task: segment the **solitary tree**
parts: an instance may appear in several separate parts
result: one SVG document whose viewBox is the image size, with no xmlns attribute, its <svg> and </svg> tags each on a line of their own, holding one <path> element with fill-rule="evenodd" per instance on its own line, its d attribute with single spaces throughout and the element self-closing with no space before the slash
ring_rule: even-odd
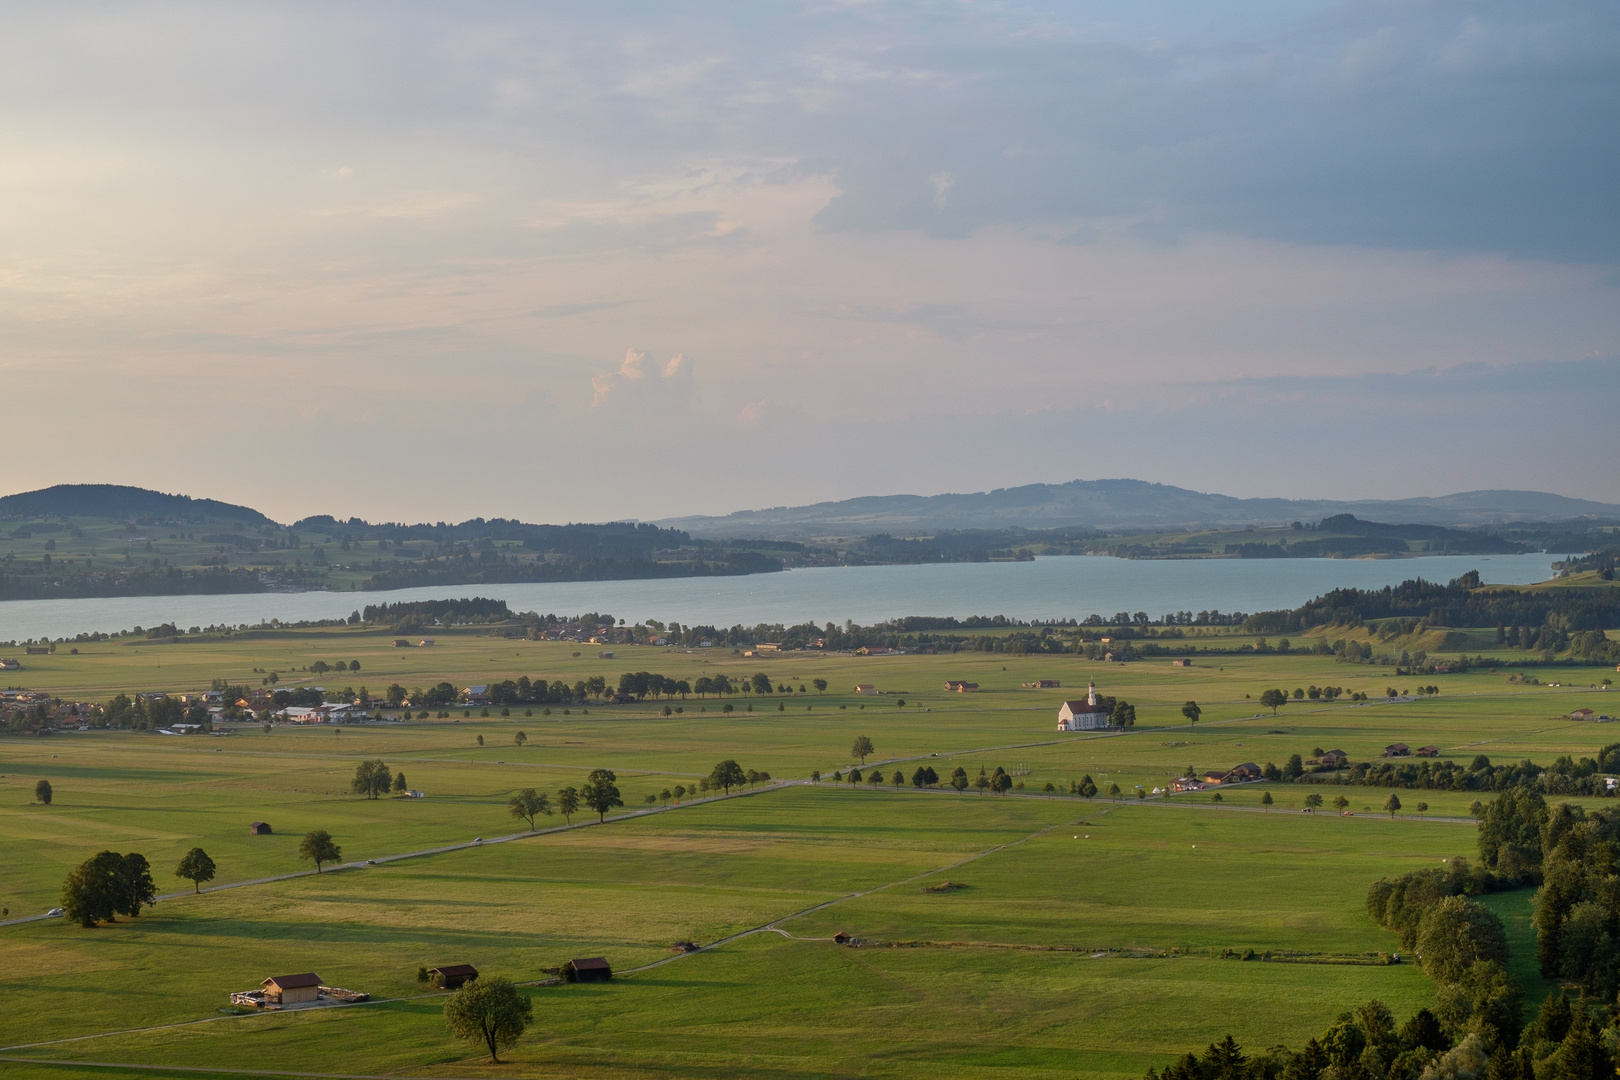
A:
<svg viewBox="0 0 1620 1080">
<path fill-rule="evenodd" d="M 1334 799 L 1333 804 L 1336 809 L 1342 812 L 1347 809 L 1350 804 L 1349 800 L 1345 796 L 1341 794 Z"/>
<path fill-rule="evenodd" d="M 315 863 L 318 875 L 321 871 L 322 865 L 328 862 L 338 862 L 341 858 L 341 849 L 326 830 L 313 830 L 306 833 L 300 844 L 299 853 L 301 858 Z"/>
<path fill-rule="evenodd" d="M 1389 812 L 1392 818 L 1402 807 L 1402 804 L 1397 794 L 1392 792 L 1386 801 L 1383 808 Z"/>
<path fill-rule="evenodd" d="M 499 1063 L 498 1051 L 513 1047 L 532 1019 L 532 1002 L 505 977 L 496 976 L 480 978 L 468 983 L 445 1001 L 446 1022 L 452 1034 L 467 1041 L 484 1044 L 490 1052 L 492 1063 Z"/>
<path fill-rule="evenodd" d="M 624 803 L 620 792 L 616 785 L 616 776 L 613 771 L 601 768 L 592 770 L 579 794 L 586 805 L 599 814 L 599 822 L 605 820 L 605 813 L 613 807 L 622 807 Z"/>
<path fill-rule="evenodd" d="M 86 861 L 69 874 L 63 885 L 62 904 L 65 918 L 89 929 L 102 921 L 113 921 L 118 914 L 138 916 L 143 905 L 151 902 L 156 894 L 147 860 L 137 852 L 122 855 L 112 851 L 102 851 Z"/>
<path fill-rule="evenodd" d="M 728 794 L 731 787 L 740 786 L 747 781 L 746 774 L 735 760 L 728 759 L 719 763 L 715 766 L 708 779 L 711 787 L 720 787 Z"/>
<path fill-rule="evenodd" d="M 1429 808 L 1428 803 L 1419 801 L 1415 808 L 1420 815 L 1425 814 Z"/>
<path fill-rule="evenodd" d="M 1275 802 L 1270 791 L 1267 791 L 1263 793 L 1261 800 L 1261 804 L 1266 807 L 1270 807 Z"/>
<path fill-rule="evenodd" d="M 812 680 L 811 685 L 817 690 L 818 694 L 823 694 L 829 685 L 827 680 L 823 678 L 816 678 Z"/>
<path fill-rule="evenodd" d="M 581 804 L 581 798 L 579 790 L 571 786 L 559 789 L 557 807 L 558 811 L 564 814 L 566 823 L 571 824 L 571 815 L 579 811 Z"/>
<path fill-rule="evenodd" d="M 351 784 L 351 790 L 358 795 L 363 795 L 370 799 L 375 799 L 381 794 L 387 793 L 392 785 L 393 777 L 392 771 L 380 760 L 358 762 Z"/>
<path fill-rule="evenodd" d="M 514 742 L 516 746 L 521 747 L 529 740 L 526 733 L 520 730 L 514 734 Z"/>
<path fill-rule="evenodd" d="M 1260 703 L 1263 707 L 1272 707 L 1274 715 L 1281 706 L 1287 703 L 1289 699 L 1287 693 L 1279 689 L 1268 689 L 1261 694 Z"/>
<path fill-rule="evenodd" d="M 38 802 L 44 805 L 50 805 L 52 801 L 53 793 L 52 787 L 48 780 L 42 779 L 37 782 L 34 791 L 35 797 Z"/>
<path fill-rule="evenodd" d="M 526 788 L 511 796 L 508 804 L 509 812 L 512 816 L 527 821 L 532 832 L 534 828 L 537 815 L 552 815 L 552 810 L 549 797 L 531 788 Z"/>
<path fill-rule="evenodd" d="M 1191 724 L 1195 725 L 1201 717 L 1202 711 L 1201 707 L 1195 701 L 1189 700 L 1181 707 L 1181 713 Z"/>
<path fill-rule="evenodd" d="M 852 755 L 858 757 L 863 765 L 866 757 L 876 752 L 870 738 L 864 735 L 859 735 L 854 740 L 851 751 Z"/>
<path fill-rule="evenodd" d="M 180 861 L 175 872 L 176 876 L 194 881 L 194 892 L 200 892 L 200 884 L 211 880 L 215 877 L 216 867 L 214 862 L 201 847 L 193 847 Z"/>
<path fill-rule="evenodd" d="M 1304 800 L 1306 807 L 1313 809 L 1320 808 L 1323 804 L 1323 798 L 1321 793 L 1313 792 L 1306 795 Z"/>
</svg>

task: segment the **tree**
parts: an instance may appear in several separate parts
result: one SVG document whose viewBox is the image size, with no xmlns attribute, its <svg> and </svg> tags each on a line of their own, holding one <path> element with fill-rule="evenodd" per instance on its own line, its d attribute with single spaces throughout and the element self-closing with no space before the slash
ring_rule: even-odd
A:
<svg viewBox="0 0 1620 1080">
<path fill-rule="evenodd" d="M 1270 791 L 1265 791 L 1262 796 L 1261 801 L 1262 806 L 1269 807 L 1273 805 L 1274 800 Z"/>
<path fill-rule="evenodd" d="M 300 844 L 299 853 L 301 858 L 315 863 L 318 875 L 321 871 L 322 863 L 339 861 L 341 857 L 341 849 L 326 830 L 313 830 L 306 833 Z"/>
<path fill-rule="evenodd" d="M 1191 724 L 1195 725 L 1201 717 L 1202 711 L 1201 707 L 1195 701 L 1189 700 L 1181 707 L 1181 713 Z"/>
<path fill-rule="evenodd" d="M 565 823 L 571 824 L 571 815 L 579 811 L 581 804 L 581 791 L 571 786 L 562 788 L 558 792 L 557 810 L 565 815 Z"/>
<path fill-rule="evenodd" d="M 746 774 L 735 760 L 728 759 L 717 764 L 714 768 L 709 777 L 711 787 L 720 787 L 728 794 L 731 787 L 736 786 L 740 787 L 746 780 Z"/>
<path fill-rule="evenodd" d="M 1295 781 L 1304 774 L 1303 760 L 1300 754 L 1295 753 L 1290 755 L 1282 770 L 1282 779 L 1289 781 Z"/>
<path fill-rule="evenodd" d="M 1279 689 L 1268 689 L 1261 694 L 1260 703 L 1263 707 L 1271 707 L 1275 716 L 1281 706 L 1288 703 L 1289 699 L 1287 693 Z"/>
<path fill-rule="evenodd" d="M 1336 809 L 1342 812 L 1347 809 L 1350 804 L 1348 798 L 1341 794 L 1334 799 L 1333 804 Z"/>
<path fill-rule="evenodd" d="M 407 780 L 402 770 L 394 776 L 393 787 L 393 791 L 397 794 L 404 794 L 409 791 Z"/>
<path fill-rule="evenodd" d="M 524 788 L 509 799 L 508 806 L 510 815 L 528 822 L 530 831 L 534 830 L 537 815 L 549 816 L 553 813 L 549 797 L 543 793 L 538 793 L 534 788 Z"/>
<path fill-rule="evenodd" d="M 896 769 L 891 776 L 891 782 L 897 789 L 903 786 L 905 782 L 905 777 L 902 771 Z"/>
<path fill-rule="evenodd" d="M 53 796 L 53 790 L 51 785 L 48 780 L 42 779 L 36 783 L 34 791 L 36 801 L 47 806 L 51 804 Z"/>
<path fill-rule="evenodd" d="M 139 853 L 120 854 L 104 850 L 74 869 L 63 882 L 62 905 L 65 919 L 79 922 L 84 928 L 90 928 L 103 921 L 113 921 L 118 914 L 138 916 L 143 905 L 151 903 L 156 893 L 147 860 Z"/>
<path fill-rule="evenodd" d="M 827 680 L 823 678 L 816 678 L 812 680 L 811 685 L 817 690 L 818 694 L 823 694 L 829 685 Z"/>
<path fill-rule="evenodd" d="M 194 892 L 200 892 L 200 884 L 211 880 L 215 877 L 216 865 L 203 849 L 194 846 L 180 861 L 175 872 L 175 876 L 194 881 Z"/>
<path fill-rule="evenodd" d="M 876 752 L 870 738 L 864 735 L 860 735 L 855 738 L 852 746 L 851 755 L 859 758 L 863 766 L 866 758 Z"/>
<path fill-rule="evenodd" d="M 616 776 L 611 769 L 593 769 L 581 790 L 580 795 L 585 805 L 599 814 L 599 822 L 604 821 L 606 812 L 614 807 L 622 807 L 624 803 L 620 792 L 616 785 Z"/>
<path fill-rule="evenodd" d="M 1306 806 L 1314 810 L 1321 807 L 1324 801 L 1322 795 L 1316 792 L 1312 792 L 1307 795 L 1304 801 Z"/>
<path fill-rule="evenodd" d="M 672 792 L 667 788 L 660 790 L 657 798 L 666 806 L 672 797 Z"/>
<path fill-rule="evenodd" d="M 1109 713 L 1109 721 L 1113 726 L 1123 729 L 1133 727 L 1136 719 L 1136 711 L 1133 705 L 1125 701 L 1121 700 L 1115 703 Z"/>
<path fill-rule="evenodd" d="M 380 760 L 358 762 L 351 784 L 351 790 L 358 795 L 363 795 L 370 799 L 376 799 L 381 794 L 387 793 L 392 785 L 393 777 L 392 771 Z"/>
<path fill-rule="evenodd" d="M 1392 792 L 1384 804 L 1383 808 L 1390 813 L 1391 817 L 1402 808 L 1402 804 L 1397 794 Z"/>
<path fill-rule="evenodd" d="M 1490 960 L 1505 965 L 1508 959 L 1508 943 L 1502 922 L 1491 910 L 1465 896 L 1450 896 L 1435 903 L 1422 918 L 1417 935 L 1417 951 L 1422 957 L 1425 971 L 1441 985 L 1457 984 L 1474 964 Z"/>
<path fill-rule="evenodd" d="M 528 741 L 528 737 L 524 731 L 519 730 L 514 735 L 514 742 L 516 746 L 521 747 Z"/>
<path fill-rule="evenodd" d="M 475 1043 L 481 1042 L 489 1049 L 492 1063 L 499 1063 L 498 1050 L 513 1047 L 532 1019 L 532 1003 L 507 977 L 496 976 L 480 978 L 465 984 L 445 1001 L 445 1015 L 448 1028 L 456 1037 Z"/>
<path fill-rule="evenodd" d="M 772 691 L 773 685 L 772 681 L 766 673 L 757 673 L 751 678 L 750 683 L 751 687 L 755 693 L 762 696 L 770 694 Z"/>
<path fill-rule="evenodd" d="M 852 786 L 862 780 L 862 771 L 857 767 L 851 769 L 848 775 L 848 779 Z"/>
<path fill-rule="evenodd" d="M 1428 803 L 1419 801 L 1415 808 L 1420 815 L 1425 814 L 1429 808 Z"/>
<path fill-rule="evenodd" d="M 964 768 L 958 766 L 954 770 L 950 778 L 949 783 L 951 787 L 959 792 L 965 792 L 969 785 L 969 779 Z"/>
<path fill-rule="evenodd" d="M 1083 776 L 1079 786 L 1079 794 L 1089 801 L 1093 799 L 1098 792 L 1097 786 L 1090 775 L 1087 774 Z"/>
<path fill-rule="evenodd" d="M 1012 777 L 999 765 L 991 778 L 991 787 L 997 794 L 1004 794 L 1013 787 Z"/>
</svg>

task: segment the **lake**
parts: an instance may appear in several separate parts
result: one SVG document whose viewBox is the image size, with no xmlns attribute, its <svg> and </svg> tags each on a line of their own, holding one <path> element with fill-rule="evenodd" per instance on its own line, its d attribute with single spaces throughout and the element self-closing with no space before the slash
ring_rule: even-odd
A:
<svg viewBox="0 0 1620 1080">
<path fill-rule="evenodd" d="M 447 597 L 484 596 L 506 600 L 514 610 L 570 615 L 593 611 L 636 622 L 649 618 L 697 625 L 826 622 L 867 624 L 905 615 L 969 616 L 1001 614 L 1024 620 L 1072 618 L 1142 611 L 1154 617 L 1181 610 L 1257 611 L 1293 607 L 1336 587 L 1380 588 L 1417 577 L 1443 583 L 1475 568 L 1488 584 L 1527 584 L 1550 578 L 1552 562 L 1568 556 L 1541 554 L 1421 557 L 1393 560 L 1286 559 L 1137 561 L 1097 556 L 1043 557 L 1030 562 L 967 563 L 819 568 L 737 577 L 439 587 L 378 592 L 307 592 L 0 602 L 0 640 L 56 638 L 172 622 L 182 627 L 341 618 L 367 604 Z"/>
</svg>

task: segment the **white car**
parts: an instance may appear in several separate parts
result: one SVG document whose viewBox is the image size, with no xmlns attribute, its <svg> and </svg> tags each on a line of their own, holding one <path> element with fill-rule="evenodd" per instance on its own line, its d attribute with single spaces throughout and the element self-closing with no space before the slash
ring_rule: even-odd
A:
<svg viewBox="0 0 1620 1080">
<path fill-rule="evenodd" d="M 64 915 L 64 909 L 57 907 L 49 910 L 46 914 L 47 917 L 56 917 Z"/>
<path fill-rule="evenodd" d="M 474 844 L 482 844 L 483 841 L 481 837 L 475 837 L 472 842 Z"/>
</svg>

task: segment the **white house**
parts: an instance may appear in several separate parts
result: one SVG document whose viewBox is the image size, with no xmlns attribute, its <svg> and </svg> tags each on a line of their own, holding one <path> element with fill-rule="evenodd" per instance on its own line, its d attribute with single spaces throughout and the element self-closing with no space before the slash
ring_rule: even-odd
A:
<svg viewBox="0 0 1620 1080">
<path fill-rule="evenodd" d="M 1057 730 L 1061 732 L 1100 730 L 1108 728 L 1107 712 L 1097 702 L 1095 683 L 1091 682 L 1089 686 L 1087 699 L 1083 701 L 1065 701 L 1059 710 Z"/>
</svg>

